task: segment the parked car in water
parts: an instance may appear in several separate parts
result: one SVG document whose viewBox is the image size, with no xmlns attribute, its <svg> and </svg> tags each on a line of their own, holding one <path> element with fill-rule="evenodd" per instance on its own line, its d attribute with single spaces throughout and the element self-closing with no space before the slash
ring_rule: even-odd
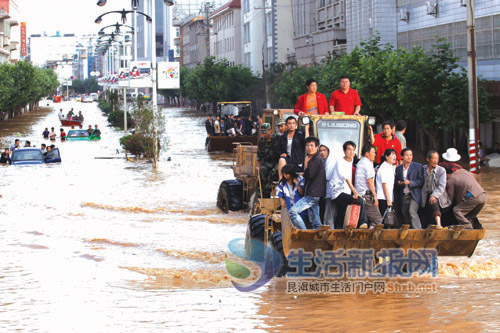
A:
<svg viewBox="0 0 500 333">
<path fill-rule="evenodd" d="M 82 102 L 85 103 L 92 103 L 94 100 L 92 96 L 88 95 L 87 95 L 83 97 Z"/>
<path fill-rule="evenodd" d="M 90 96 L 92 97 L 93 101 L 98 101 L 99 97 L 100 96 L 96 93 L 91 93 Z"/>
<path fill-rule="evenodd" d="M 89 136 L 89 134 L 87 130 L 83 129 L 79 129 L 77 130 L 70 130 L 67 135 L 66 138 L 67 141 L 90 141 L 99 140 L 101 139 L 100 135 L 100 131 L 93 130 Z"/>
<path fill-rule="evenodd" d="M 45 156 L 39 148 L 21 148 L 13 150 L 11 158 L 13 165 L 30 165 L 35 164 L 54 163 L 61 162 L 60 152 L 58 148 L 56 148 L 48 152 L 47 152 Z"/>
<path fill-rule="evenodd" d="M 75 102 L 81 102 L 82 101 L 82 97 L 83 96 L 79 95 L 75 97 Z"/>
</svg>

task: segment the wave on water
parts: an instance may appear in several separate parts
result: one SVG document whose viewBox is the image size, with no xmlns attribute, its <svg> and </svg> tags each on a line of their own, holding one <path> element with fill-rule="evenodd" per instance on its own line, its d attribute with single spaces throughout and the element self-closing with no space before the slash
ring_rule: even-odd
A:
<svg viewBox="0 0 500 333">
<path fill-rule="evenodd" d="M 500 278 L 500 260 L 489 260 L 487 261 L 478 262 L 474 261 L 469 263 L 447 263 L 439 264 L 439 275 L 447 277 L 459 277 L 481 279 L 496 279 Z"/>
<path fill-rule="evenodd" d="M 200 216 L 217 214 L 221 212 L 217 209 L 202 209 L 198 210 L 182 209 L 175 209 L 162 207 L 148 208 L 133 206 L 129 207 L 125 206 L 123 207 L 103 204 L 88 202 L 82 202 L 80 207 L 87 207 L 106 210 L 113 211 L 117 211 L 133 213 L 146 213 L 150 214 L 157 213 L 175 213 Z"/>
<path fill-rule="evenodd" d="M 90 243 L 97 244 L 106 244 L 124 247 L 139 247 L 140 245 L 132 243 L 122 242 L 117 241 L 113 241 L 103 238 L 99 238 L 95 239 L 87 240 L 85 241 Z"/>
<path fill-rule="evenodd" d="M 156 250 L 168 256 L 171 256 L 176 258 L 193 260 L 200 261 L 213 264 L 219 264 L 223 263 L 226 256 L 226 253 L 220 253 L 197 251 L 185 251 L 179 250 L 161 249 Z"/>
</svg>

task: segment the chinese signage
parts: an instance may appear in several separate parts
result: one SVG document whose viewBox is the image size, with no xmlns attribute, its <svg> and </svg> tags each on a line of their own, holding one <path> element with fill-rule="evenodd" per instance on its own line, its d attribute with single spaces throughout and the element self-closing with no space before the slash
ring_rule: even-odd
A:
<svg viewBox="0 0 500 333">
<path fill-rule="evenodd" d="M 129 74 L 130 84 L 130 88 L 152 88 L 151 69 L 151 61 L 131 61 L 131 69 Z"/>
<path fill-rule="evenodd" d="M 27 40 L 26 35 L 27 37 L 26 28 L 26 22 L 21 22 L 21 24 L 20 28 L 21 34 L 20 38 L 21 42 L 20 54 L 23 58 L 24 57 L 27 55 Z"/>
</svg>

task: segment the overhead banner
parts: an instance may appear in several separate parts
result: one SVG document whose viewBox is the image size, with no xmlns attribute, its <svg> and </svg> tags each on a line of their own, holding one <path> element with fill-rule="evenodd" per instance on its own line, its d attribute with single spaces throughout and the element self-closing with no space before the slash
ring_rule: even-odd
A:
<svg viewBox="0 0 500 333">
<path fill-rule="evenodd" d="M 23 58 L 24 57 L 27 55 L 27 37 L 26 26 L 26 22 L 21 22 L 20 29 L 21 36 L 20 37 L 20 45 L 21 43 L 20 54 Z"/>
<path fill-rule="evenodd" d="M 132 61 L 130 66 L 131 66 L 130 72 L 129 74 L 130 88 L 152 88 L 151 67 L 151 61 Z"/>
<path fill-rule="evenodd" d="M 180 62 L 158 62 L 158 89 L 180 89 Z"/>
</svg>

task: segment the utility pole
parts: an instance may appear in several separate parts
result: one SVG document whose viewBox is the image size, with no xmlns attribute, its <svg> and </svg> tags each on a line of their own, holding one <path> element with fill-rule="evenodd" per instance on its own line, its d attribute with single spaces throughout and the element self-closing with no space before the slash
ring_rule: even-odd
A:
<svg viewBox="0 0 500 333">
<path fill-rule="evenodd" d="M 469 146 L 470 168 L 470 172 L 479 174 L 480 170 L 480 163 L 478 163 L 478 159 L 479 151 L 478 142 L 480 138 L 479 128 L 478 105 L 477 78 L 476 56 L 475 37 L 475 20 L 474 16 L 475 0 L 467 0 L 467 48 L 468 62 L 469 110 Z"/>
<path fill-rule="evenodd" d="M 269 86 L 267 77 L 266 72 L 266 65 L 269 70 L 269 62 L 270 60 L 268 56 L 267 30 L 268 30 L 266 10 L 266 0 L 262 0 L 262 5 L 264 25 L 263 33 L 264 35 L 262 50 L 263 59 L 262 62 L 262 73 L 265 86 L 265 91 L 266 109 L 270 109 L 271 107 L 269 99 Z M 268 27 L 271 28 L 273 27 Z"/>
<path fill-rule="evenodd" d="M 156 77 L 157 73 L 156 54 L 156 41 L 155 10 L 156 4 L 154 0 L 150 0 L 151 2 L 151 16 L 152 20 L 151 25 L 152 34 L 151 45 L 152 50 L 151 57 L 152 61 L 151 62 L 152 69 L 151 74 L 153 87 L 152 87 L 153 119 L 153 155 L 153 169 L 157 171 L 158 163 L 158 142 L 157 119 L 157 114 L 158 110 L 157 103 L 157 82 Z"/>
<path fill-rule="evenodd" d="M 211 12 L 213 12 L 214 8 L 214 4 L 209 2 L 205 2 L 203 5 L 202 9 L 205 18 L 204 23 L 206 31 L 205 30 L 206 36 L 206 45 L 207 57 L 210 57 L 210 20 L 209 16 Z"/>
</svg>

